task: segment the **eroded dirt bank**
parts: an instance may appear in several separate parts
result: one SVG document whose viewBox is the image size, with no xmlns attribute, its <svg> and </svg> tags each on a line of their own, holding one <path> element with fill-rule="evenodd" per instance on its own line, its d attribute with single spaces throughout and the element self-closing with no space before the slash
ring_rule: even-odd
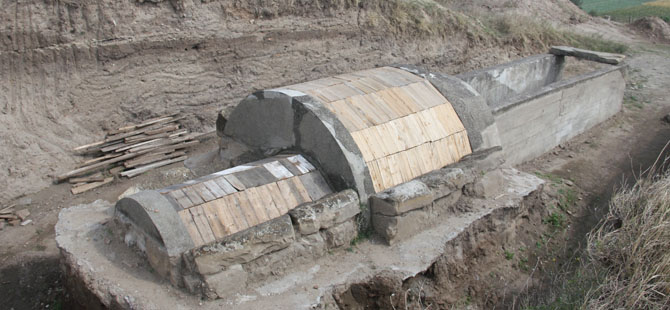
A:
<svg viewBox="0 0 670 310">
<path fill-rule="evenodd" d="M 213 129 L 217 112 L 236 103 L 254 90 L 301 82 L 335 74 L 396 63 L 418 64 L 439 71 L 454 73 L 499 63 L 539 51 L 541 45 L 517 40 L 498 40 L 496 32 L 483 23 L 485 14 L 501 13 L 550 17 L 558 25 L 590 20 L 567 0 L 554 2 L 520 1 L 507 5 L 482 1 L 465 4 L 442 2 L 327 0 L 300 2 L 271 0 L 259 1 L 146 1 L 5 1 L 0 16 L 0 120 L 3 130 L 0 147 L 4 160 L 0 164 L 0 203 L 50 185 L 51 176 L 72 169 L 77 160 L 71 153 L 70 148 L 99 139 L 104 130 L 114 128 L 123 123 L 175 111 L 192 114 L 186 123 L 192 130 L 206 132 Z"/>
</svg>

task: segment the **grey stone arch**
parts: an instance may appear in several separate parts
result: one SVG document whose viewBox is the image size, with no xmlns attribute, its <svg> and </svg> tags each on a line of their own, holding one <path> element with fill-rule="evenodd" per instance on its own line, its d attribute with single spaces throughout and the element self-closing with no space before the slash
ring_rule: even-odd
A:
<svg viewBox="0 0 670 310">
<path fill-rule="evenodd" d="M 183 253 L 196 247 L 177 211 L 180 207 L 173 199 L 154 190 L 146 190 L 121 199 L 115 205 L 116 218 L 120 218 L 137 227 L 137 231 L 144 239 L 146 252 L 149 262 L 158 273 L 170 279 L 173 284 L 178 284 L 180 279 L 179 268 Z"/>
<path fill-rule="evenodd" d="M 224 128 L 224 134 L 255 149 L 263 152 L 281 150 L 289 150 L 301 153 L 317 166 L 333 189 L 340 191 L 349 188 L 356 189 L 363 202 L 368 196 L 375 193 L 368 167 L 357 145 L 351 135 L 338 118 L 317 99 L 298 91 L 287 89 L 274 89 L 257 92 L 242 100 L 231 114 Z"/>
</svg>

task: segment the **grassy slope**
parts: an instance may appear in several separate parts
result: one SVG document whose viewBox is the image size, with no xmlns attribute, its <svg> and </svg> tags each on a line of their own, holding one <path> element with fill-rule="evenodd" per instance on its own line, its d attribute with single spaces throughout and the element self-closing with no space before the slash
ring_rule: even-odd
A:
<svg viewBox="0 0 670 310">
<path fill-rule="evenodd" d="M 643 17 L 652 16 L 656 16 L 664 19 L 669 22 L 670 18 L 670 0 L 587 0 L 583 0 L 582 9 L 587 12 L 594 12 L 600 15 L 606 15 L 610 16 L 615 20 L 625 22 L 629 22 Z"/>
<path fill-rule="evenodd" d="M 614 10 L 605 14 L 610 16 L 615 20 L 620 21 L 627 22 L 638 19 L 643 17 L 654 16 L 659 17 L 667 21 L 670 21 L 670 6 L 664 6 L 650 5 L 647 4 L 634 7 L 624 9 Z M 670 5 L 670 1 L 666 3 Z"/>
<path fill-rule="evenodd" d="M 628 8 L 638 6 L 646 2 L 654 1 L 652 0 L 583 0 L 581 7 L 584 11 L 589 12 L 594 11 L 600 14 L 611 11 L 615 10 Z"/>
</svg>

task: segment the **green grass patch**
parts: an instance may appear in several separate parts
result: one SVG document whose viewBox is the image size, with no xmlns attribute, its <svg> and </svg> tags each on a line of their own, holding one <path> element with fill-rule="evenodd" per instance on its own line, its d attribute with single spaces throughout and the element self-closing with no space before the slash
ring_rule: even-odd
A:
<svg viewBox="0 0 670 310">
<path fill-rule="evenodd" d="M 565 216 L 564 215 L 560 213 L 552 212 L 550 215 L 543 220 L 544 223 L 554 228 L 563 228 L 565 224 L 566 220 Z"/>
<path fill-rule="evenodd" d="M 609 15 L 613 19 L 617 21 L 626 22 L 631 22 L 644 17 L 655 16 L 663 19 L 667 22 L 670 21 L 670 7 L 661 6 L 643 5 L 622 9 L 612 11 L 601 14 L 602 15 Z"/>
<path fill-rule="evenodd" d="M 582 0 L 581 7 L 584 11 L 589 12 L 594 11 L 601 14 L 615 10 L 628 8 L 638 6 L 644 3 L 648 2 L 652 2 L 654 0 Z"/>
</svg>

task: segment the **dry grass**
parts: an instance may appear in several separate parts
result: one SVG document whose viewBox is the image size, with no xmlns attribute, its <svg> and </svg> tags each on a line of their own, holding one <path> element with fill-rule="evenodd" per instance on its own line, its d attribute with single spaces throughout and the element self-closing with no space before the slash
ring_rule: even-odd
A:
<svg viewBox="0 0 670 310">
<path fill-rule="evenodd" d="M 670 7 L 670 0 L 658 0 L 656 1 L 644 3 L 644 5 L 650 6 L 665 7 Z"/>
<path fill-rule="evenodd" d="M 583 308 L 590 309 L 668 309 L 670 305 L 670 173 L 659 177 L 641 179 L 630 189 L 619 192 L 611 200 L 609 213 L 606 223 L 589 236 L 588 254 L 594 267 L 605 270 L 606 274 L 601 284 L 588 294 Z"/>
<path fill-rule="evenodd" d="M 603 39 L 599 37 L 582 35 L 567 31 L 556 29 L 549 24 L 540 22 L 528 17 L 512 15 L 504 15 L 492 18 L 488 23 L 489 27 L 497 38 L 507 44 L 514 45 L 523 50 L 546 50 L 553 45 L 564 45 L 603 52 L 622 53 L 627 52 L 628 46 L 619 43 Z"/>
</svg>

